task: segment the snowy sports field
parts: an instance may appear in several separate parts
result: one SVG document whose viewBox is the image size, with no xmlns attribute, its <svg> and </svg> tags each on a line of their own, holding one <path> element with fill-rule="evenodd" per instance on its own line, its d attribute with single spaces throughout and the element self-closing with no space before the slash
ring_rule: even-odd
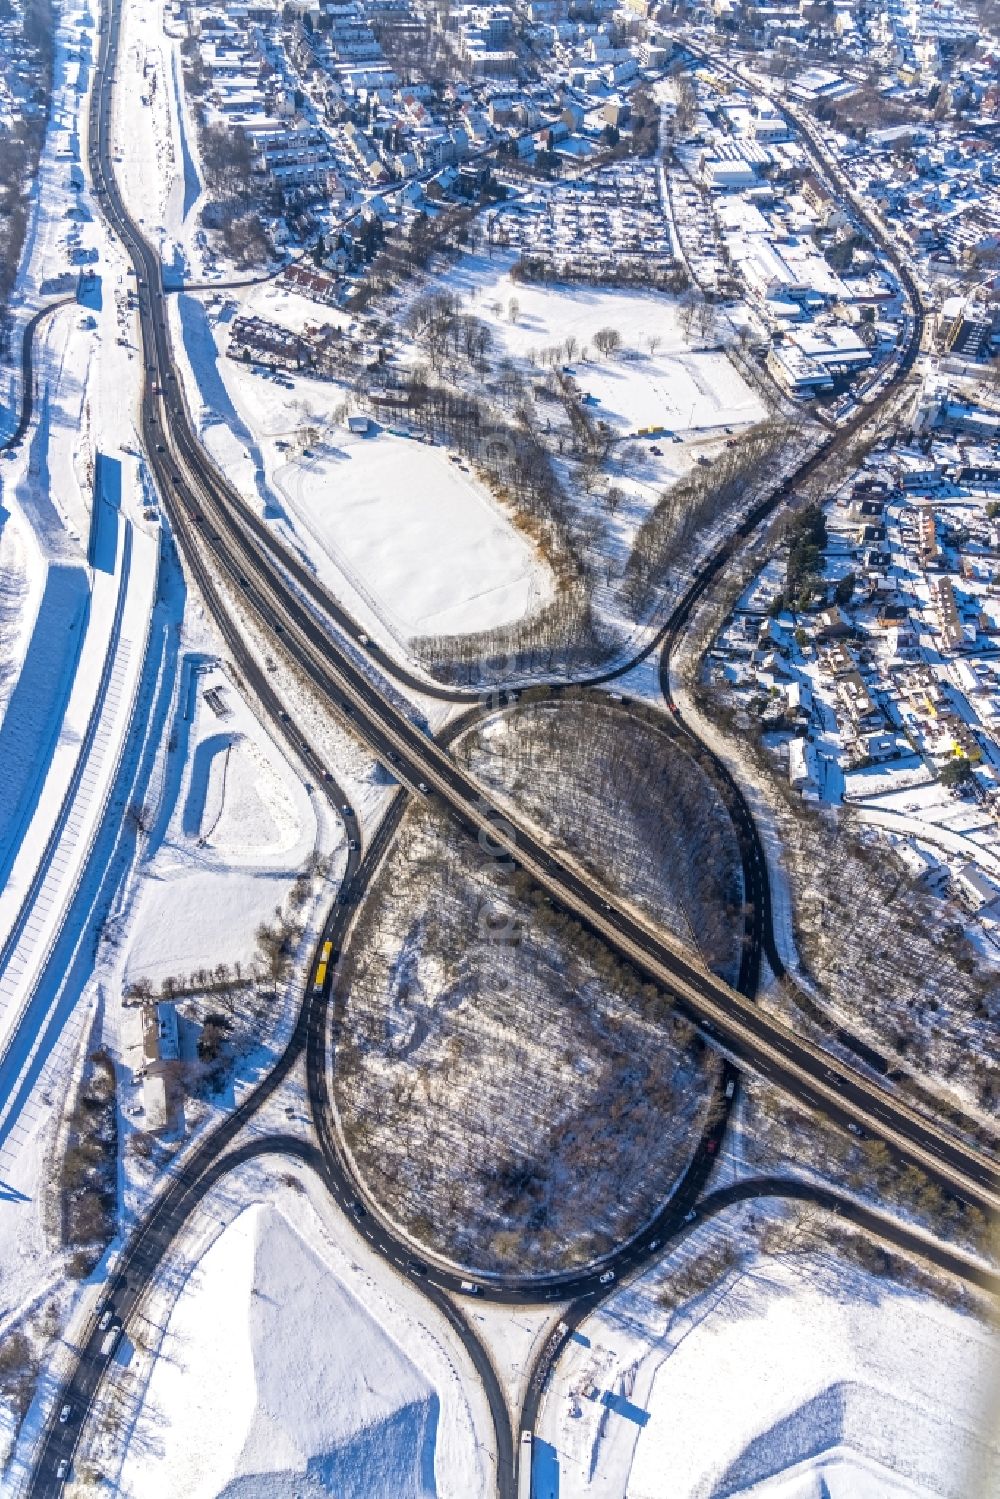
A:
<svg viewBox="0 0 1000 1499">
<path fill-rule="evenodd" d="M 528 544 L 497 510 L 475 479 L 451 462 L 442 448 L 381 432 L 377 437 L 338 441 L 335 455 L 283 465 L 274 479 L 294 515 L 327 555 L 368 586 L 399 630 L 410 635 L 469 632 L 503 625 L 530 612 L 545 590 L 543 575 Z"/>
<path fill-rule="evenodd" d="M 358 617 L 373 631 L 381 626 L 398 644 L 416 635 L 486 630 L 511 622 L 545 602 L 551 592 L 551 577 L 528 543 L 469 470 L 452 463 L 443 448 L 378 430 L 360 438 L 333 421 L 332 413 L 345 394 L 335 385 L 299 376 L 282 384 L 220 354 L 225 342 L 225 325 L 213 326 L 212 313 L 193 298 L 180 298 L 170 314 L 176 319 L 178 351 L 187 362 L 202 401 L 201 426 L 204 443 L 242 493 L 269 515 L 291 545 L 307 556 L 330 591 L 351 600 Z M 316 440 L 304 452 L 300 444 L 302 429 L 315 430 Z"/>
</svg>

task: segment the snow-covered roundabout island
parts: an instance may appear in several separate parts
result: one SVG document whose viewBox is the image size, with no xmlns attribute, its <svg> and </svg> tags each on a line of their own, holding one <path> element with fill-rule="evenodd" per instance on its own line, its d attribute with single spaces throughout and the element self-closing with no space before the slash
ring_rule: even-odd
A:
<svg viewBox="0 0 1000 1499">
<path fill-rule="evenodd" d="M 464 1355 L 444 1319 L 378 1259 L 330 1204 L 310 1172 L 288 1158 L 268 1157 L 229 1175 L 194 1215 L 167 1275 L 161 1277 L 137 1341 L 124 1344 L 75 1468 L 76 1481 L 133 1499 L 275 1499 L 467 1499 L 490 1491 L 481 1443 L 490 1442 L 489 1414 Z"/>
</svg>

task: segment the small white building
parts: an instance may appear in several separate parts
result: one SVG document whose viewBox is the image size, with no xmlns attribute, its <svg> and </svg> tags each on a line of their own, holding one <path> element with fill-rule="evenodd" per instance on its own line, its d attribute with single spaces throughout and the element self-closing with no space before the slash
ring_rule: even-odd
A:
<svg viewBox="0 0 1000 1499">
<path fill-rule="evenodd" d="M 802 738 L 793 738 L 789 743 L 789 780 L 792 788 L 803 793 L 816 789 L 818 779 L 817 774 L 818 765 L 815 747 L 809 740 Z"/>
<path fill-rule="evenodd" d="M 959 887 L 973 909 L 977 910 L 1000 898 L 1000 886 L 994 884 L 974 863 L 966 862 L 957 870 L 955 877 Z"/>
</svg>

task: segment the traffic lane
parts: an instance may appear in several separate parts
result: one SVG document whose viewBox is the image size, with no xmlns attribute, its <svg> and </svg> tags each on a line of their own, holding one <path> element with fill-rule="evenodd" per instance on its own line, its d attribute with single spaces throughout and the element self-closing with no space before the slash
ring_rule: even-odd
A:
<svg viewBox="0 0 1000 1499">
<path fill-rule="evenodd" d="M 379 699 L 370 704 L 371 685 L 353 669 L 351 662 L 336 658 L 338 670 L 349 678 L 362 710 L 370 706 L 378 717 L 360 721 L 376 751 L 398 764 L 402 756 L 388 747 L 402 736 L 411 755 L 414 750 L 419 757 L 401 761 L 411 780 L 419 780 L 431 747 L 425 736 L 419 735 L 407 718 L 398 716 Z M 700 988 L 706 999 L 719 1003 L 719 991 L 707 977 L 661 945 L 621 912 L 613 912 L 610 903 L 602 900 L 605 916 L 618 935 L 623 935 L 661 967 L 666 966 L 689 987 Z M 551 883 L 560 884 L 571 892 L 586 911 L 593 906 L 593 889 L 519 829 L 522 856 L 527 851 Z M 876 1110 L 866 1109 L 876 1117 L 892 1121 L 893 1127 L 903 1133 L 919 1130 L 915 1138 L 925 1148 L 940 1149 L 959 1170 L 967 1158 L 965 1152 L 944 1144 L 936 1129 L 908 1121 L 906 1131 L 900 1128 L 900 1116 L 895 1104 L 887 1100 Z M 469 786 L 452 761 L 442 756 L 443 764 L 433 766 L 455 799 L 451 805 L 459 820 L 474 837 L 479 833 L 479 823 L 466 817 L 464 803 L 469 800 Z M 816 1074 L 820 1066 L 815 1057 L 801 1048 L 794 1037 L 763 1024 L 769 1043 L 786 1054 L 789 1063 Z M 714 1034 L 719 1034 L 732 1047 L 742 1047 L 741 1055 L 745 1055 L 746 1040 L 726 1031 L 725 1019 L 710 1025 L 700 1015 L 697 1022 Z M 855 1104 L 868 1106 L 872 1090 L 852 1084 L 845 1069 L 840 1079 Z M 979 1179 L 995 1180 L 996 1174 L 992 1169 Z M 304 634 L 310 635 L 310 617 L 306 617 Z M 655 972 L 648 975 L 661 984 L 661 975 Z M 386 712 L 392 721 L 385 725 Z"/>
<path fill-rule="evenodd" d="M 159 340 L 157 337 L 157 342 L 159 342 Z"/>
<path fill-rule="evenodd" d="M 586 902 L 585 903 L 586 905 Z"/>
</svg>

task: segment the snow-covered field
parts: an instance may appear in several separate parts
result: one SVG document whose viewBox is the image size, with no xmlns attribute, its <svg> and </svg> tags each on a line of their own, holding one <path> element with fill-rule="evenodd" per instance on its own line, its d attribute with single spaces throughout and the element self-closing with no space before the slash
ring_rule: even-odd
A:
<svg viewBox="0 0 1000 1499">
<path fill-rule="evenodd" d="M 463 1351 L 445 1321 L 400 1277 L 370 1252 L 359 1234 L 333 1208 L 310 1172 L 278 1155 L 239 1169 L 206 1202 L 187 1232 L 146 1324 L 155 1359 L 127 1345 L 111 1400 L 117 1426 L 75 1465 L 79 1475 L 92 1456 L 116 1476 L 115 1492 L 133 1499 L 212 1499 L 221 1492 L 256 1499 L 316 1499 L 327 1493 L 346 1499 L 466 1499 L 490 1493 L 490 1417 Z"/>
<path fill-rule="evenodd" d="M 497 627 L 530 613 L 546 591 L 532 549 L 500 514 L 478 482 L 449 462 L 444 449 L 383 433 L 376 437 L 339 441 L 331 457 L 321 448 L 313 460 L 297 460 L 278 469 L 274 479 L 290 510 L 330 559 L 341 561 L 346 574 L 363 578 L 396 628 L 405 635 L 472 632 Z"/>
<path fill-rule="evenodd" d="M 468 257 L 454 274 L 455 290 L 465 292 L 467 309 L 489 325 L 498 344 L 511 358 L 542 358 L 547 349 L 562 346 L 561 362 L 573 370 L 581 389 L 594 398 L 588 407 L 595 418 L 606 420 L 618 434 L 656 425 L 682 433 L 747 424 L 762 419 L 766 412 L 758 395 L 749 387 L 722 352 L 694 350 L 683 327 L 676 300 L 668 296 L 625 289 L 523 284 L 487 261 Z M 608 359 L 594 346 L 594 334 L 609 327 L 621 336 L 621 351 Z M 576 341 L 571 358 L 565 346 L 568 337 Z"/>
<path fill-rule="evenodd" d="M 621 1291 L 582 1325 L 557 1365 L 540 1417 L 534 1499 L 651 1499 L 751 1495 L 776 1499 L 963 1499 L 973 1493 L 996 1493 L 1000 1475 L 993 1433 L 985 1449 L 980 1428 L 998 1354 L 995 1337 L 975 1318 L 819 1253 L 774 1257 L 752 1250 L 721 1281 L 672 1314 L 657 1303 L 681 1262 L 737 1230 L 729 1214 L 723 1221 L 703 1227 L 659 1267 Z M 988 1461 L 989 1486 L 979 1488 L 973 1473 Z"/>
</svg>

